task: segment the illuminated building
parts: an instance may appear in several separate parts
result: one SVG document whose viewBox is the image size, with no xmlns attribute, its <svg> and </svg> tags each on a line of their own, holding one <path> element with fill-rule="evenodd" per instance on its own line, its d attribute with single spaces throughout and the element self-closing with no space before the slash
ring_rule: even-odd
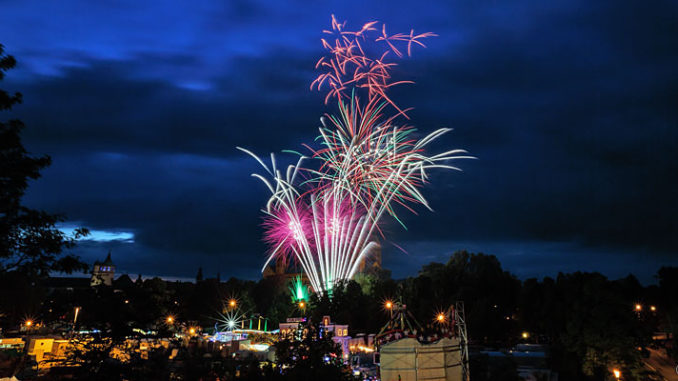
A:
<svg viewBox="0 0 678 381">
<path fill-rule="evenodd" d="M 332 335 L 332 340 L 340 345 L 345 358 L 347 358 L 350 351 L 351 338 L 348 334 L 348 325 L 341 324 L 337 324 L 331 321 L 330 316 L 324 316 L 321 323 L 320 328 L 325 332 Z M 300 325 L 305 325 L 307 321 L 306 318 L 289 318 L 284 322 L 279 323 L 279 329 L 281 336 L 291 335 L 295 335 L 299 329 Z"/>
<path fill-rule="evenodd" d="M 18 352 L 22 352 L 24 349 L 25 343 L 23 339 L 21 338 L 0 338 L 0 350 L 15 350 Z"/>
<path fill-rule="evenodd" d="M 92 286 L 104 285 L 112 286 L 115 273 L 115 266 L 111 259 L 111 255 L 110 250 L 104 262 L 95 261 L 93 268 L 90 284 Z"/>
</svg>

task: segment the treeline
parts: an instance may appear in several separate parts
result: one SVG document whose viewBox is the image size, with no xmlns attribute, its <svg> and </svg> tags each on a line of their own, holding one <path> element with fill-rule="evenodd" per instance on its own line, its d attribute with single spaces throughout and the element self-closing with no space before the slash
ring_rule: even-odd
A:
<svg viewBox="0 0 678 381">
<path fill-rule="evenodd" d="M 166 282 L 158 278 L 133 281 L 125 275 L 118 278 L 113 287 L 86 287 L 79 289 L 57 289 L 50 293 L 43 285 L 49 282 L 11 280 L 3 283 L 2 294 L 16 296 L 2 299 L 4 329 L 10 328 L 29 316 L 44 324 L 72 321 L 75 307 L 80 307 L 79 326 L 102 329 L 112 335 L 129 335 L 133 328 L 162 331 L 168 329 L 166 318 L 172 315 L 175 324 L 197 325 L 206 330 L 215 330 L 229 309 L 228 300 L 237 299 L 237 311 L 247 316 L 259 314 L 269 319 L 269 327 L 274 328 L 288 317 L 306 315 L 317 321 L 329 314 L 336 323 L 349 324 L 349 334 L 378 332 L 390 316 L 384 306 L 385 300 L 402 301 L 423 326 L 432 322 L 436 313 L 460 300 L 465 302 L 467 325 L 472 347 L 505 348 L 524 341 L 548 344 L 551 349 L 551 368 L 561 373 L 561 379 L 598 379 L 609 372 L 609 366 L 623 366 L 629 377 L 641 377 L 641 362 L 654 332 L 675 332 L 678 325 L 678 268 L 661 268 L 657 275 L 658 284 L 645 287 L 632 275 L 612 281 L 598 273 L 582 273 L 560 274 L 554 278 L 520 280 L 503 269 L 495 256 L 462 251 L 453 254 L 446 264 L 432 263 L 423 267 L 416 276 L 394 281 L 387 270 L 360 276 L 335 288 L 332 297 L 313 295 L 302 310 L 292 299 L 289 286 L 282 278 L 271 278 L 258 281 L 203 279 L 196 282 Z M 674 342 L 671 351 L 676 355 Z"/>
<path fill-rule="evenodd" d="M 522 281 L 503 269 L 495 256 L 461 251 L 451 256 L 447 264 L 432 263 L 423 267 L 417 276 L 398 281 L 380 276 L 350 282 L 341 290 L 333 292 L 333 300 L 322 298 L 314 303 L 316 319 L 323 314 L 332 314 L 339 321 L 350 322 L 352 332 L 374 332 L 387 316 L 382 306 L 384 300 L 401 298 L 421 324 L 433 323 L 435 313 L 459 301 L 464 301 L 468 331 L 472 346 L 477 348 L 500 349 L 524 342 L 546 344 L 550 349 L 550 367 L 559 373 L 561 380 L 602 380 L 608 378 L 612 367 L 622 367 L 626 380 L 649 380 L 649 376 L 641 361 L 650 354 L 647 349 L 651 345 L 667 347 L 670 355 L 678 359 L 677 340 L 651 343 L 654 332 L 678 333 L 678 268 L 662 267 L 657 274 L 658 284 L 645 287 L 632 275 L 616 280 L 610 280 L 598 273 L 560 273 L 555 278 L 529 279 Z"/>
</svg>

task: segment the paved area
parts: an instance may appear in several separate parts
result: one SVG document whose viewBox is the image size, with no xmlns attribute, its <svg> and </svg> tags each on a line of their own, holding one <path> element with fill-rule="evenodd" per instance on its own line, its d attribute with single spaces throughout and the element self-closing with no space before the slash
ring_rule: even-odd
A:
<svg viewBox="0 0 678 381">
<path fill-rule="evenodd" d="M 678 363 L 668 358 L 663 350 L 648 349 L 650 350 L 650 357 L 645 360 L 645 364 L 648 368 L 657 372 L 668 381 L 678 381 Z"/>
</svg>

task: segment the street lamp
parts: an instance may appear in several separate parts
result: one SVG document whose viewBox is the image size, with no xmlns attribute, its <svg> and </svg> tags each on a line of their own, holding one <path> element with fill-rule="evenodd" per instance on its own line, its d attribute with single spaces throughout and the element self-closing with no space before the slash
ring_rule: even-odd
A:
<svg viewBox="0 0 678 381">
<path fill-rule="evenodd" d="M 437 313 L 436 319 L 438 323 L 444 323 L 446 319 L 445 318 L 445 314 L 443 313 L 439 313 L 438 315 Z"/>
<path fill-rule="evenodd" d="M 522 337 L 523 339 L 527 339 L 529 337 L 529 333 L 527 332 L 522 332 Z"/>
<path fill-rule="evenodd" d="M 75 307 L 74 312 L 74 320 L 73 322 L 74 326 L 75 326 L 81 307 Z"/>
<path fill-rule="evenodd" d="M 33 321 L 29 319 L 24 322 L 26 323 L 24 323 L 27 328 L 29 328 L 33 325 Z"/>
<path fill-rule="evenodd" d="M 615 378 L 618 380 L 619 380 L 621 375 L 621 371 L 620 370 L 615 368 L 614 370 L 613 368 L 613 373 Z"/>
<path fill-rule="evenodd" d="M 637 312 L 641 312 L 642 310 L 642 305 L 640 304 L 635 304 L 635 311 Z"/>
<path fill-rule="evenodd" d="M 657 311 L 656 310 L 656 308 L 653 304 L 653 306 L 650 306 L 650 310 L 653 312 Z"/>
<path fill-rule="evenodd" d="M 393 318 L 393 302 L 389 300 L 386 300 L 384 303 L 384 308 L 388 310 L 391 318 Z"/>
<path fill-rule="evenodd" d="M 173 315 L 172 317 L 171 315 L 167 317 L 166 320 L 167 324 L 172 324 L 174 321 Z"/>
<path fill-rule="evenodd" d="M 237 302 L 236 299 L 230 299 L 228 303 L 229 307 L 229 308 L 233 309 L 237 306 Z"/>
</svg>

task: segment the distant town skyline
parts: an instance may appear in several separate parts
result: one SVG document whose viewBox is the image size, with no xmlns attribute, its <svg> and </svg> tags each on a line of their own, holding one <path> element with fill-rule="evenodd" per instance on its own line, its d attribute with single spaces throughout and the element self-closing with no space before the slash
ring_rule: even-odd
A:
<svg viewBox="0 0 678 381">
<path fill-rule="evenodd" d="M 80 1 L 52 4 L 36 1 L 4 1 L 0 25 L 0 42 L 19 63 L 0 84 L 3 89 L 24 93 L 24 102 L 0 118 L 18 117 L 25 123 L 24 144 L 34 155 L 51 154 L 54 163 L 29 188 L 25 201 L 29 206 L 67 215 L 64 231 L 83 225 L 94 233 L 74 250 L 88 263 L 103 259 L 111 249 L 117 272 L 191 279 L 201 266 L 206 277 L 257 279 L 266 258 L 259 213 L 268 193 L 250 174 L 258 165 L 234 148 L 240 145 L 262 155 L 286 149 L 300 150 L 315 138 L 320 116 L 335 109 L 323 104 L 323 94 L 309 91 L 317 59 L 323 54 L 320 40 L 332 14 L 354 26 L 377 19 L 398 30 L 432 31 L 438 33 L 415 58 L 402 61 L 395 74 L 417 82 L 394 90 L 392 97 L 405 107 L 415 107 L 408 122 L 425 134 L 443 126 L 455 129 L 438 144 L 443 147 L 464 148 L 480 160 L 460 163 L 463 173 L 438 173 L 424 192 L 435 212 L 419 209 L 419 217 L 407 219 L 408 231 L 393 222 L 383 227 L 389 232 L 382 264 L 398 278 L 414 275 L 425 263 L 446 261 L 455 250 L 496 254 L 505 269 L 522 278 L 552 276 L 561 271 L 599 271 L 613 279 L 633 273 L 647 284 L 661 265 L 677 265 L 678 229 L 678 107 L 678 23 L 674 20 L 678 5 L 668 1 L 643 4 L 625 0 L 608 4 L 561 0 L 540 4 L 517 0 L 491 5 L 447 2 L 367 4 L 350 1 L 311 4 L 286 1 L 209 1 L 169 7 L 165 2 L 102 4 Z"/>
</svg>

